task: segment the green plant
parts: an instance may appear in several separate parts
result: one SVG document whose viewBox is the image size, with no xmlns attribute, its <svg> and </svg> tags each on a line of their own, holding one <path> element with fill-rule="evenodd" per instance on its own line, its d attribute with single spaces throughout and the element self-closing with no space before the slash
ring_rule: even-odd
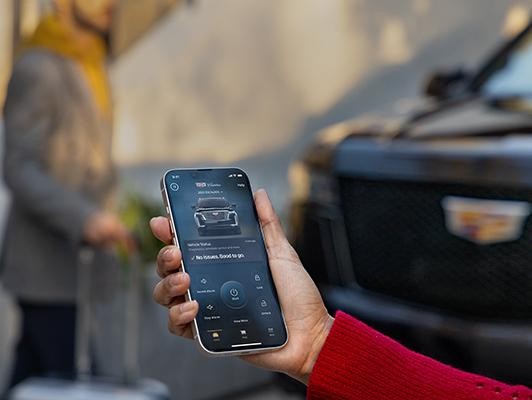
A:
<svg viewBox="0 0 532 400">
<path fill-rule="evenodd" d="M 149 222 L 154 216 L 163 215 L 162 207 L 156 202 L 150 201 L 135 193 L 128 193 L 123 198 L 121 202 L 120 213 L 121 218 L 126 227 L 131 231 L 135 239 L 140 259 L 145 265 L 153 262 L 162 245 L 152 234 L 149 226 Z M 119 257 L 127 264 L 130 256 L 126 250 L 123 248 L 119 250 Z"/>
</svg>

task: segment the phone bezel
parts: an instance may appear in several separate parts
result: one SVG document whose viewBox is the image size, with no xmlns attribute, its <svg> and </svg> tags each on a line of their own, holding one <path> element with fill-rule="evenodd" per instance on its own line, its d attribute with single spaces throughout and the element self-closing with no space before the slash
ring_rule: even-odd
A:
<svg viewBox="0 0 532 400">
<path fill-rule="evenodd" d="M 270 269 L 271 283 L 274 287 L 281 314 L 281 318 L 286 334 L 286 339 L 280 346 L 267 346 L 250 349 L 229 350 L 217 351 L 209 350 L 202 341 L 196 318 L 194 318 L 192 326 L 194 339 L 200 350 L 207 355 L 215 357 L 224 356 L 234 356 L 254 354 L 274 351 L 283 348 L 288 342 L 289 338 L 289 334 L 284 315 L 283 309 L 278 296 Z M 163 175 L 160 182 L 161 191 L 166 213 L 170 221 L 171 232 L 174 245 L 180 248 L 179 238 L 178 236 L 166 185 L 166 178 L 169 173 L 176 173 L 183 171 L 188 173 L 193 171 L 202 172 L 213 170 L 221 171 L 225 170 L 230 171 L 238 171 L 244 175 L 250 186 L 249 190 L 253 193 L 248 175 L 243 169 L 236 167 L 206 167 L 204 168 L 177 168 L 167 170 Z M 192 298 L 189 288 L 185 296 L 186 300 L 190 301 Z M 258 222 L 263 243 L 265 242 L 261 224 Z M 186 272 L 184 261 L 181 259 L 181 271 Z M 257 215 L 255 204 L 252 205 L 255 210 L 255 214 Z M 267 266 L 270 270 L 269 260 Z"/>
</svg>

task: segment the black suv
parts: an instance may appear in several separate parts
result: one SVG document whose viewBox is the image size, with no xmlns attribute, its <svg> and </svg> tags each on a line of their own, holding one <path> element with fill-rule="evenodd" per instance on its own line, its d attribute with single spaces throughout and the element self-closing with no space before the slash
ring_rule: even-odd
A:
<svg viewBox="0 0 532 400">
<path fill-rule="evenodd" d="M 194 219 L 196 223 L 199 236 L 206 236 L 239 235 L 241 232 L 237 212 L 235 211 L 236 205 L 229 203 L 224 197 L 213 197 L 211 198 L 202 198 L 198 199 L 197 204 L 192 206 L 194 213 Z"/>
<path fill-rule="evenodd" d="M 293 231 L 292 241 L 311 275 L 319 283 L 330 310 L 342 309 L 386 332 L 412 348 L 464 369 L 523 384 L 532 384 L 532 223 L 529 217 L 532 200 L 532 30 L 530 26 L 495 53 L 477 72 L 453 71 L 436 74 L 426 82 L 426 103 L 408 116 L 394 119 L 357 119 L 326 128 L 291 170 L 294 197 L 291 216 Z"/>
</svg>

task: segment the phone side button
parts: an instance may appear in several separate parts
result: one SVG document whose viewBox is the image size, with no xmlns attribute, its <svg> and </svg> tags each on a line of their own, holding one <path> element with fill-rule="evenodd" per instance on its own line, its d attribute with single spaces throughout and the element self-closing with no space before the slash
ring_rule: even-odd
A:
<svg viewBox="0 0 532 400">
<path fill-rule="evenodd" d="M 174 234 L 172 234 L 172 241 L 173 245 L 177 247 L 178 248 L 180 248 L 178 241 L 177 242 L 176 238 Z"/>
<path fill-rule="evenodd" d="M 171 232 L 172 240 L 173 245 L 179 248 L 180 248 L 179 245 L 177 238 L 177 237 L 171 224 L 170 223 L 170 228 Z"/>
</svg>

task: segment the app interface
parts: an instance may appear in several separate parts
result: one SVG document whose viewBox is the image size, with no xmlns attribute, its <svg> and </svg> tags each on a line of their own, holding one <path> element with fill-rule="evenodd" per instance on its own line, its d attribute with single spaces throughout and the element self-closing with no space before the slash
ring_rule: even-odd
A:
<svg viewBox="0 0 532 400">
<path fill-rule="evenodd" d="M 249 182 L 246 175 L 237 169 L 195 171 L 171 170 L 166 176 L 166 187 L 185 268 L 191 278 L 191 297 L 199 302 L 200 309 L 196 319 L 202 343 L 209 351 L 246 350 L 256 348 L 281 346 L 286 340 L 286 333 L 270 272 L 262 237 L 257 219 Z"/>
</svg>

